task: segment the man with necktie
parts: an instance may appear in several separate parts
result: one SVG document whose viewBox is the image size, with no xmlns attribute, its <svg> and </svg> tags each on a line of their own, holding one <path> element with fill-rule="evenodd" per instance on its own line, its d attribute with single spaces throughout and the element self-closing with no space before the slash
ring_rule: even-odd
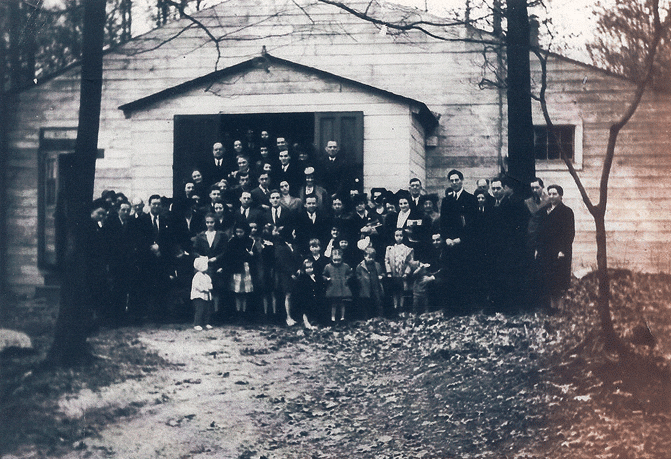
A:
<svg viewBox="0 0 671 459">
<path fill-rule="evenodd" d="M 457 170 L 450 170 L 448 174 L 449 186 L 441 203 L 440 230 L 445 242 L 445 249 L 452 267 L 457 269 L 450 269 L 448 284 L 453 286 L 452 293 L 453 305 L 457 313 L 469 312 L 467 303 L 471 301 L 469 297 L 477 286 L 472 284 L 472 255 L 470 233 L 473 217 L 478 207 L 477 199 L 463 189 L 463 174 Z"/>
</svg>

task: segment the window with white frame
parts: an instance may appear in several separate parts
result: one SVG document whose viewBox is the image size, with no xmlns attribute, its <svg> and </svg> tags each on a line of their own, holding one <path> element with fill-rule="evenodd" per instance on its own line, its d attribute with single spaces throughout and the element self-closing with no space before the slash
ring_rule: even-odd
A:
<svg viewBox="0 0 671 459">
<path fill-rule="evenodd" d="M 554 136 L 546 125 L 534 125 L 534 155 L 537 167 L 543 169 L 564 168 L 565 166 L 561 156 L 560 147 L 576 168 L 582 167 L 582 126 L 574 124 L 554 124 Z"/>
<path fill-rule="evenodd" d="M 569 159 L 574 159 L 575 131 L 575 126 L 569 125 L 562 125 L 560 126 L 554 126 L 554 136 L 547 126 L 534 126 L 534 152 L 536 160 L 561 160 L 561 148 Z"/>
</svg>

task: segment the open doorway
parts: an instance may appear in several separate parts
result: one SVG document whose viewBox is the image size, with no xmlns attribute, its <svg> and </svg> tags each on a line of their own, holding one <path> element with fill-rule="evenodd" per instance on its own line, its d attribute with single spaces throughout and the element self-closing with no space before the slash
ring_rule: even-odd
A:
<svg viewBox="0 0 671 459">
<path fill-rule="evenodd" d="M 261 144 L 260 137 L 261 131 L 268 131 L 271 145 L 274 146 L 277 137 L 285 137 L 290 147 L 297 143 L 302 150 L 308 153 L 314 161 L 318 161 L 324 154 L 324 148 L 328 140 L 336 140 L 341 148 L 340 154 L 353 166 L 353 172 L 359 184 L 363 184 L 363 112 L 309 112 L 303 113 L 220 114 L 212 115 L 176 115 L 174 119 L 173 196 L 182 192 L 184 182 L 188 179 L 193 168 L 206 162 L 212 156 L 212 145 L 216 142 L 222 142 L 228 151 L 232 151 L 234 140 L 240 140 L 246 144 L 251 141 L 257 149 Z"/>
<path fill-rule="evenodd" d="M 179 193 L 183 188 L 183 183 L 190 175 L 192 168 L 207 161 L 212 154 L 212 145 L 216 142 L 222 142 L 228 152 L 233 151 L 233 142 L 240 139 L 247 149 L 257 149 L 251 154 L 256 154 L 261 143 L 261 131 L 268 131 L 271 145 L 275 145 L 276 137 L 285 137 L 289 145 L 298 143 L 309 152 L 313 151 L 314 131 L 314 113 L 284 113 L 282 114 L 200 115 L 175 115 L 173 179 L 173 193 Z"/>
</svg>

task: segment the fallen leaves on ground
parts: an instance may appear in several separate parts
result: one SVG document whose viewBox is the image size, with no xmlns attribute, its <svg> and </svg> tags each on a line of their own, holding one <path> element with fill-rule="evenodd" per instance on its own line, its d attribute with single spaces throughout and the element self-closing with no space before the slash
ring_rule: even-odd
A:
<svg viewBox="0 0 671 459">
<path fill-rule="evenodd" d="M 667 458 L 671 451 L 670 387 L 669 373 L 662 355 L 668 354 L 671 298 L 669 276 L 622 273 L 615 273 L 613 285 L 613 308 L 619 332 L 626 337 L 645 312 L 659 334 L 660 349 L 654 352 L 638 349 L 629 360 L 609 361 L 596 342 L 584 344 L 597 334 L 598 324 L 593 304 L 596 299 L 596 282 L 593 276 L 573 283 L 566 309 L 558 315 L 535 314 L 447 317 L 440 313 L 403 316 L 396 320 L 376 319 L 344 327 L 301 333 L 289 330 L 271 338 L 306 343 L 327 353 L 328 359 L 321 373 L 314 378 L 313 391 L 285 403 L 286 422 L 277 424 L 285 439 L 272 438 L 271 450 L 285 446 L 318 448 L 315 457 L 337 457 L 346 452 L 355 452 L 358 457 L 415 457 L 530 458 L 534 457 Z M 566 352 L 583 344 L 581 353 Z"/>
<path fill-rule="evenodd" d="M 289 387 L 309 382 L 307 391 L 286 390 L 284 395 L 248 392 L 267 407 L 254 418 L 266 434 L 254 445 L 240 445 L 240 457 L 257 458 L 488 458 L 532 458 L 667 459 L 671 451 L 671 381 L 668 362 L 671 357 L 671 276 L 660 274 L 640 274 L 622 270 L 613 272 L 612 309 L 617 332 L 628 341 L 637 325 L 645 324 L 657 340 L 657 347 L 633 346 L 634 354 L 621 360 L 604 352 L 598 333 L 595 275 L 573 281 L 565 309 L 558 314 L 474 315 L 450 317 L 438 312 L 418 316 L 407 314 L 394 319 L 375 319 L 339 327 L 308 330 L 262 326 L 257 331 L 266 342 L 244 343 L 238 354 L 258 368 L 270 368 L 275 353 L 288 353 L 295 367 L 286 383 Z M 133 411 L 88 413 L 85 422 L 63 423 L 52 415 L 54 398 L 130 378 L 142 379 L 144 374 L 169 363 L 144 351 L 135 338 L 142 330 L 108 331 L 91 339 L 96 354 L 104 357 L 91 369 L 34 374 L 27 363 L 17 360 L 3 362 L 4 375 L 11 376 L 2 383 L 3 419 L 13 414 L 20 423 L 2 433 L 14 446 L 33 442 L 76 449 L 82 440 L 118 417 L 133 416 Z M 248 390 L 250 381 L 223 369 L 216 376 L 230 379 L 236 390 Z M 323 364 L 315 369 L 300 364 L 308 353 L 323 355 Z M 168 419 L 168 426 L 178 429 L 192 421 L 189 414 Z M 205 354 L 220 366 L 227 361 L 224 349 Z M 202 386 L 200 377 L 176 380 L 175 385 Z M 156 393 L 157 403 L 177 403 L 165 394 Z M 213 420 L 207 429 L 218 428 Z"/>
</svg>

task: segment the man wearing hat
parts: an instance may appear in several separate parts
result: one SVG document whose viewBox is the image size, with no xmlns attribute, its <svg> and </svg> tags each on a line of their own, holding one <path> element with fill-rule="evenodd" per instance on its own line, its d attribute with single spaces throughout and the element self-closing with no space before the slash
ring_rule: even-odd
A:
<svg viewBox="0 0 671 459">
<path fill-rule="evenodd" d="M 317 198 L 317 207 L 320 212 L 327 212 L 330 207 L 330 200 L 327 190 L 315 183 L 315 169 L 311 166 L 304 169 L 305 178 L 304 183 L 299 189 L 298 196 L 305 203 L 305 197 L 309 195 L 315 195 Z"/>
</svg>

